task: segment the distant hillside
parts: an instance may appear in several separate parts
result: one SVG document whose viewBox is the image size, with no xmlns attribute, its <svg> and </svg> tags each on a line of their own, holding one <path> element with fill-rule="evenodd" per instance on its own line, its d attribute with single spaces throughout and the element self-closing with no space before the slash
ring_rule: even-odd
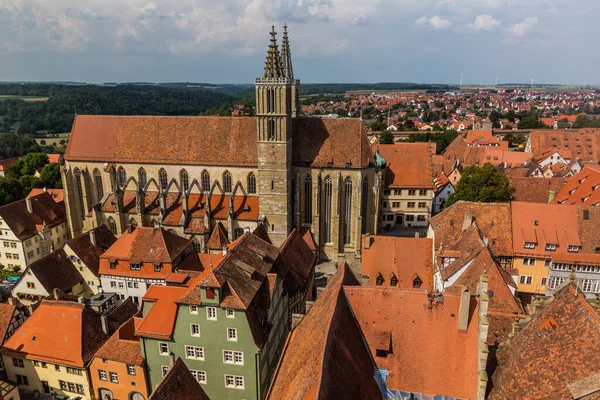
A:
<svg viewBox="0 0 600 400">
<path fill-rule="evenodd" d="M 367 90 L 376 92 L 379 91 L 400 91 L 405 90 L 410 91 L 414 90 L 439 91 L 446 91 L 459 89 L 457 86 L 442 84 L 427 84 L 405 83 L 384 82 L 382 83 L 366 83 L 362 84 L 346 83 L 338 83 L 330 84 L 326 83 L 320 84 L 301 84 L 301 89 L 300 93 L 305 95 L 309 94 L 330 93 L 334 94 L 343 93 L 350 91 L 354 91 Z"/>
</svg>

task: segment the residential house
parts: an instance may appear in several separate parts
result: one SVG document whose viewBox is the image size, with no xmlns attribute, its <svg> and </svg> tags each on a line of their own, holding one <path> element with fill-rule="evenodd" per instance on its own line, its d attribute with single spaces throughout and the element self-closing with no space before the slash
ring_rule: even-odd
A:
<svg viewBox="0 0 600 400">
<path fill-rule="evenodd" d="M 493 135 L 492 130 L 468 130 L 465 136 L 465 141 L 468 147 L 469 146 L 477 147 L 482 146 L 496 146 L 501 147 L 508 148 L 508 142 L 501 141 Z"/>
<path fill-rule="evenodd" d="M 600 130 L 596 129 L 585 128 L 583 129 L 559 130 L 535 130 L 530 133 L 525 149 L 526 152 L 532 152 L 536 158 L 541 157 L 551 151 L 557 151 L 561 154 L 565 151 L 570 152 L 572 158 L 576 157 L 583 161 L 593 161 L 597 162 L 600 158 Z"/>
<path fill-rule="evenodd" d="M 359 284 L 352 272 L 345 262 L 341 262 L 338 270 L 312 307 L 291 334 L 267 398 L 273 400 L 334 399 L 363 400 L 376 400 L 384 398 L 378 379 L 376 365 L 354 316 L 346 295 L 344 288 L 353 288 Z"/>
<path fill-rule="evenodd" d="M 397 143 L 385 145 L 378 145 L 375 158 L 380 166 L 385 168 L 383 182 L 383 193 L 381 197 L 380 228 L 426 227 L 432 212 L 433 192 L 433 186 L 432 156 L 435 152 L 435 145 L 427 143 Z"/>
<path fill-rule="evenodd" d="M 84 279 L 65 251 L 61 249 L 50 254 L 36 261 L 29 265 L 11 290 L 12 296 L 17 298 L 25 304 L 33 304 L 53 294 L 55 290 L 59 290 L 64 293 L 79 296 L 87 297 L 92 296 L 90 292 L 86 291 L 88 287 Z"/>
<path fill-rule="evenodd" d="M 597 398 L 600 391 L 598 376 L 600 376 L 600 319 L 596 309 L 588 303 L 574 281 L 570 281 L 556 291 L 544 307 L 521 329 L 517 326 L 514 335 L 507 344 L 497 352 L 498 365 L 492 377 L 492 388 L 488 398 L 492 400 L 514 398 L 517 393 L 519 398 L 538 399 L 588 399 Z"/>
<path fill-rule="evenodd" d="M 0 160 L 0 177 L 5 177 L 8 169 L 10 166 L 14 164 L 22 158 L 20 157 L 14 157 L 8 159 Z"/>
<path fill-rule="evenodd" d="M 70 237 L 64 206 L 58 205 L 49 194 L 45 192 L 35 196 L 26 198 L 0 207 L 0 240 L 2 244 L 0 248 L 0 264 L 11 269 L 18 269 L 22 271 L 29 265 L 50 253 L 55 249 L 60 249 Z"/>
<path fill-rule="evenodd" d="M 419 398 L 484 399 L 487 380 L 486 368 L 488 351 L 485 341 L 488 327 L 487 322 L 488 297 L 486 280 L 482 279 L 480 296 L 472 296 L 468 290 L 462 291 L 459 295 L 434 293 L 421 290 L 357 286 L 344 286 L 345 295 L 377 366 L 381 382 L 385 390 L 386 398 Z"/>
<path fill-rule="evenodd" d="M 99 272 L 101 285 L 104 291 L 117 293 L 121 302 L 130 296 L 136 304 L 140 304 L 150 285 L 166 285 L 165 279 L 190 257 L 192 260 L 187 261 L 191 266 L 198 257 L 194 250 L 192 240 L 181 237 L 162 228 L 142 227 L 130 227 L 100 256 Z"/>
<path fill-rule="evenodd" d="M 197 380 L 197 374 L 189 370 L 181 358 L 178 358 L 169 369 L 169 371 L 160 383 L 152 393 L 148 400 L 178 400 L 186 398 L 197 400 L 210 400 Z"/>
<path fill-rule="evenodd" d="M 118 328 L 96 353 L 89 367 L 89 372 L 94 394 L 98 400 L 143 400 L 149 397 L 149 388 L 146 377 L 145 362 L 142 356 L 139 338 L 135 336 L 134 318 L 130 319 Z"/>
<path fill-rule="evenodd" d="M 443 172 L 439 172 L 434 180 L 434 197 L 432 205 L 433 209 L 432 211 L 433 215 L 439 213 L 444 207 L 445 203 L 448 199 L 455 191 L 454 185 L 450 181 Z"/>
<path fill-rule="evenodd" d="M 425 290 L 433 290 L 432 239 L 426 238 L 411 238 L 368 235 L 363 235 L 363 248 L 361 268 L 361 276 L 368 279 L 368 284 L 372 286 L 378 286 L 404 288 L 415 288 Z"/>
<path fill-rule="evenodd" d="M 143 298 L 141 319 L 136 324 L 136 335 L 142 339 L 143 356 L 146 360 L 150 387 L 155 387 L 168 372 L 172 362 L 180 357 L 196 377 L 209 397 L 233 399 L 262 399 L 266 394 L 289 332 L 290 323 L 286 276 L 292 274 L 290 266 L 278 265 L 277 260 L 281 252 L 279 248 L 251 233 L 246 232 L 229 246 L 226 254 L 212 270 L 205 270 L 185 287 L 152 286 Z"/>
<path fill-rule="evenodd" d="M 113 245 L 116 240 L 114 235 L 106 225 L 101 225 L 70 240 L 65 244 L 63 249 L 68 258 L 78 270 L 85 282 L 85 292 L 93 294 L 97 294 L 101 288 L 99 271 L 100 261 L 100 256 Z"/>
</svg>

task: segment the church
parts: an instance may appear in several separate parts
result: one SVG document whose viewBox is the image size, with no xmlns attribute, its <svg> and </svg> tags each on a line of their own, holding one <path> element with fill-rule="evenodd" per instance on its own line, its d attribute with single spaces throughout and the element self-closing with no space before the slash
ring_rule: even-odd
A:
<svg viewBox="0 0 600 400">
<path fill-rule="evenodd" d="M 381 177 L 373 158 L 362 120 L 355 118 L 311 118 L 299 116 L 299 80 L 294 78 L 287 27 L 284 26 L 280 50 L 273 26 L 262 77 L 255 79 L 256 115 L 252 117 L 122 116 L 76 115 L 61 171 L 69 224 L 73 237 L 104 223 L 118 236 L 129 226 L 159 226 L 193 240 L 197 251 L 206 252 L 211 233 L 218 226 L 226 228 L 228 242 L 263 223 L 273 243 L 280 246 L 294 228 L 311 232 L 321 260 L 360 257 L 362 233 L 375 233 Z"/>
</svg>

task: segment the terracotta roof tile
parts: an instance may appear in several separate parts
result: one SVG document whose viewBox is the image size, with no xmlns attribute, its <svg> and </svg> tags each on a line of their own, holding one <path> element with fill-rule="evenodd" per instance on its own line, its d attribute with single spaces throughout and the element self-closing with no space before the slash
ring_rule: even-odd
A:
<svg viewBox="0 0 600 400">
<path fill-rule="evenodd" d="M 363 236 L 362 265 L 362 275 L 368 275 L 370 285 L 375 286 L 378 274 L 382 274 L 383 286 L 391 287 L 391 278 L 394 274 L 398 288 L 413 288 L 413 282 L 416 274 L 422 282 L 421 288 L 433 290 L 433 270 L 432 259 L 433 253 L 432 248 L 433 240 L 426 238 L 407 238 L 383 236 Z M 370 247 L 366 250 L 365 245 L 366 239 L 371 241 Z"/>
<path fill-rule="evenodd" d="M 288 290 L 292 292 L 305 287 L 308 283 L 310 278 L 313 273 L 315 264 L 318 256 L 311 250 L 302 237 L 297 229 L 293 229 L 281 246 L 279 255 L 275 263 L 275 266 L 279 274 L 285 278 L 285 285 Z"/>
<path fill-rule="evenodd" d="M 131 318 L 121 326 L 112 335 L 106 343 L 99 349 L 95 355 L 96 357 L 128 364 L 133 364 L 139 366 L 144 366 L 144 359 L 142 356 L 139 338 L 135 336 L 134 318 Z"/>
<path fill-rule="evenodd" d="M 103 224 L 68 241 L 65 245 L 69 247 L 77 256 L 90 270 L 94 275 L 99 276 L 99 269 L 100 257 L 109 247 L 113 245 L 116 240 L 114 235 L 106 225 Z M 91 240 L 91 235 L 95 236 L 96 245 L 92 245 Z"/>
<path fill-rule="evenodd" d="M 147 302 L 152 304 L 150 309 L 146 314 L 141 324 L 136 329 L 136 335 L 147 337 L 160 338 L 169 338 L 172 336 L 177 312 L 177 305 L 176 300 L 187 293 L 188 288 L 182 287 L 161 286 L 151 285 L 141 301 Z"/>
<path fill-rule="evenodd" d="M 422 394 L 429 396 L 444 396 L 456 398 L 473 399 L 477 398 L 478 377 L 478 307 L 476 298 L 471 297 L 469 324 L 466 332 L 459 332 L 457 319 L 460 302 L 460 296 L 445 294 L 443 303 L 434 302 L 433 307 L 428 309 L 428 295 L 421 290 L 373 287 L 354 287 L 344 287 L 348 300 L 365 337 L 378 368 L 388 370 L 386 384 L 389 389 Z M 382 346 L 382 341 L 389 333 L 391 337 L 391 350 L 386 357 L 377 355 L 377 348 Z"/>
<path fill-rule="evenodd" d="M 47 191 L 57 204 L 63 202 L 64 198 L 64 193 L 63 189 L 58 189 L 50 188 L 45 190 Z M 33 197 L 44 192 L 44 188 L 33 188 L 26 197 Z"/>
<path fill-rule="evenodd" d="M 0 343 L 3 343 L 7 338 L 6 336 L 16 310 L 16 306 L 6 303 L 0 303 Z"/>
<path fill-rule="evenodd" d="M 81 282 L 83 278 L 74 264 L 70 261 L 65 252 L 61 249 L 45 256 L 29 265 L 19 281 L 19 283 L 24 276 L 25 278 L 30 270 L 43 287 L 47 293 L 51 294 L 55 288 L 67 293 L 77 284 Z"/>
<path fill-rule="evenodd" d="M 583 161 L 596 161 L 600 160 L 600 130 L 596 129 L 581 129 L 577 130 L 535 130 L 530 133 L 529 141 L 531 144 L 531 150 L 536 157 L 540 157 L 549 150 L 556 150 L 560 152 L 567 150 L 571 152 L 572 157 L 578 157 Z"/>
<path fill-rule="evenodd" d="M 577 174 L 565 180 L 566 184 L 556 195 L 551 204 L 565 204 L 586 205 L 593 206 L 600 205 L 600 171 L 590 167 L 585 167 Z"/>
<path fill-rule="evenodd" d="M 578 292 L 573 282 L 563 287 L 547 305 L 504 347 L 498 351 L 497 356 L 499 365 L 492 376 L 493 386 L 489 398 L 494 399 L 512 398 L 516 392 L 521 398 L 536 399 L 553 399 L 580 398 L 579 386 L 584 380 L 594 376 L 600 372 L 600 317 L 585 300 L 582 294 Z"/>
<path fill-rule="evenodd" d="M 207 248 L 211 250 L 221 250 L 229 244 L 228 235 L 227 231 L 222 223 L 218 222 L 215 226 L 207 243 Z"/>
<path fill-rule="evenodd" d="M 510 187 L 516 189 L 512 196 L 512 200 L 517 201 L 543 203 L 549 203 L 551 193 L 557 194 L 565 185 L 565 178 L 546 178 L 524 177 L 509 177 Z"/>
<path fill-rule="evenodd" d="M 25 199 L 16 201 L 0 207 L 0 216 L 10 228 L 19 240 L 25 240 L 35 235 L 39 232 L 39 227 L 45 225 L 50 228 L 66 222 L 66 215 L 64 205 L 56 203 L 49 193 L 45 192 L 29 198 L 32 206 L 32 214 L 27 210 L 27 202 Z"/>
<path fill-rule="evenodd" d="M 432 153 L 429 143 L 396 143 L 392 144 L 379 145 L 376 147 L 379 151 L 380 155 L 386 160 L 385 183 L 385 188 L 433 188 Z"/>
<path fill-rule="evenodd" d="M 359 285 L 345 262 L 341 262 L 337 272 L 307 314 L 295 329 L 291 335 L 272 385 L 268 398 L 280 400 L 307 399 L 346 399 L 351 400 L 382 399 L 382 394 L 378 384 L 374 377 L 375 364 L 365 344 L 344 293 L 343 285 Z"/>
<path fill-rule="evenodd" d="M 191 373 L 181 358 L 178 358 L 166 376 L 162 380 L 151 395 L 148 400 L 179 400 L 183 399 L 206 400 L 210 400 L 200 385 Z"/>
</svg>

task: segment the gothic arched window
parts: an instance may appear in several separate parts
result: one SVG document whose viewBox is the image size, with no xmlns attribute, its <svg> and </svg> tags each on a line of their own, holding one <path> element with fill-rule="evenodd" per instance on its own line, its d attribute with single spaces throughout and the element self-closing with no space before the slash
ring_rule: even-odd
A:
<svg viewBox="0 0 600 400">
<path fill-rule="evenodd" d="M 344 233 L 343 237 L 344 239 L 344 244 L 350 244 L 351 240 L 351 233 L 352 211 L 352 181 L 350 177 L 347 177 L 344 182 Z"/>
<path fill-rule="evenodd" d="M 324 205 L 324 239 L 326 243 L 330 243 L 332 240 L 332 178 L 329 176 L 327 176 L 324 181 L 324 194 L 325 198 Z"/>
<path fill-rule="evenodd" d="M 124 188 L 124 185 L 125 187 L 127 176 L 126 178 L 126 173 L 123 167 L 119 167 L 117 171 L 117 183 L 120 188 Z"/>
<path fill-rule="evenodd" d="M 167 188 L 168 184 L 168 180 L 166 171 L 162 168 L 159 171 L 159 181 L 162 191 L 165 191 Z"/>
<path fill-rule="evenodd" d="M 312 224 L 312 179 L 310 174 L 306 174 L 305 178 L 304 199 L 304 224 Z"/>
<path fill-rule="evenodd" d="M 139 168 L 138 173 L 138 180 L 139 188 L 141 189 L 145 189 L 147 182 L 147 176 L 146 172 L 144 168 Z"/>
<path fill-rule="evenodd" d="M 366 233 L 367 221 L 367 207 L 368 203 L 369 183 L 368 176 L 364 176 L 362 183 L 361 206 L 361 214 L 362 220 L 361 227 L 361 231 L 364 235 Z"/>
<path fill-rule="evenodd" d="M 74 173 L 75 180 L 76 182 L 78 199 L 82 218 L 84 218 L 86 214 L 86 211 L 84 203 L 83 193 L 82 176 L 81 171 L 77 168 L 75 168 Z"/>
<path fill-rule="evenodd" d="M 253 172 L 251 172 L 248 174 L 247 181 L 247 185 L 248 193 L 251 194 L 256 194 L 256 178 Z"/>
<path fill-rule="evenodd" d="M 267 88 L 267 113 L 271 113 L 275 112 L 275 91 L 273 88 L 269 88 L 268 90 Z"/>
<path fill-rule="evenodd" d="M 223 174 L 223 189 L 225 193 L 231 193 L 232 191 L 232 179 L 231 174 L 227 171 L 226 170 Z"/>
<path fill-rule="evenodd" d="M 103 189 L 102 178 L 100 171 L 96 168 L 93 172 L 93 176 L 94 182 L 96 188 L 97 200 L 100 201 L 104 195 Z"/>
<path fill-rule="evenodd" d="M 187 171 L 184 169 L 183 168 L 180 172 L 180 178 L 181 188 L 183 192 L 187 192 L 189 188 L 189 177 Z"/>
<path fill-rule="evenodd" d="M 267 122 L 267 134 L 268 140 L 276 140 L 276 130 L 275 126 L 276 126 L 275 120 L 271 119 L 270 118 Z"/>
<path fill-rule="evenodd" d="M 111 232 L 115 235 L 117 234 L 117 227 L 115 221 L 112 217 L 109 217 L 107 221 L 108 225 L 109 228 Z"/>
<path fill-rule="evenodd" d="M 210 191 L 210 175 L 207 170 L 203 170 L 201 174 L 201 178 L 202 190 L 206 192 L 209 191 Z"/>
</svg>

